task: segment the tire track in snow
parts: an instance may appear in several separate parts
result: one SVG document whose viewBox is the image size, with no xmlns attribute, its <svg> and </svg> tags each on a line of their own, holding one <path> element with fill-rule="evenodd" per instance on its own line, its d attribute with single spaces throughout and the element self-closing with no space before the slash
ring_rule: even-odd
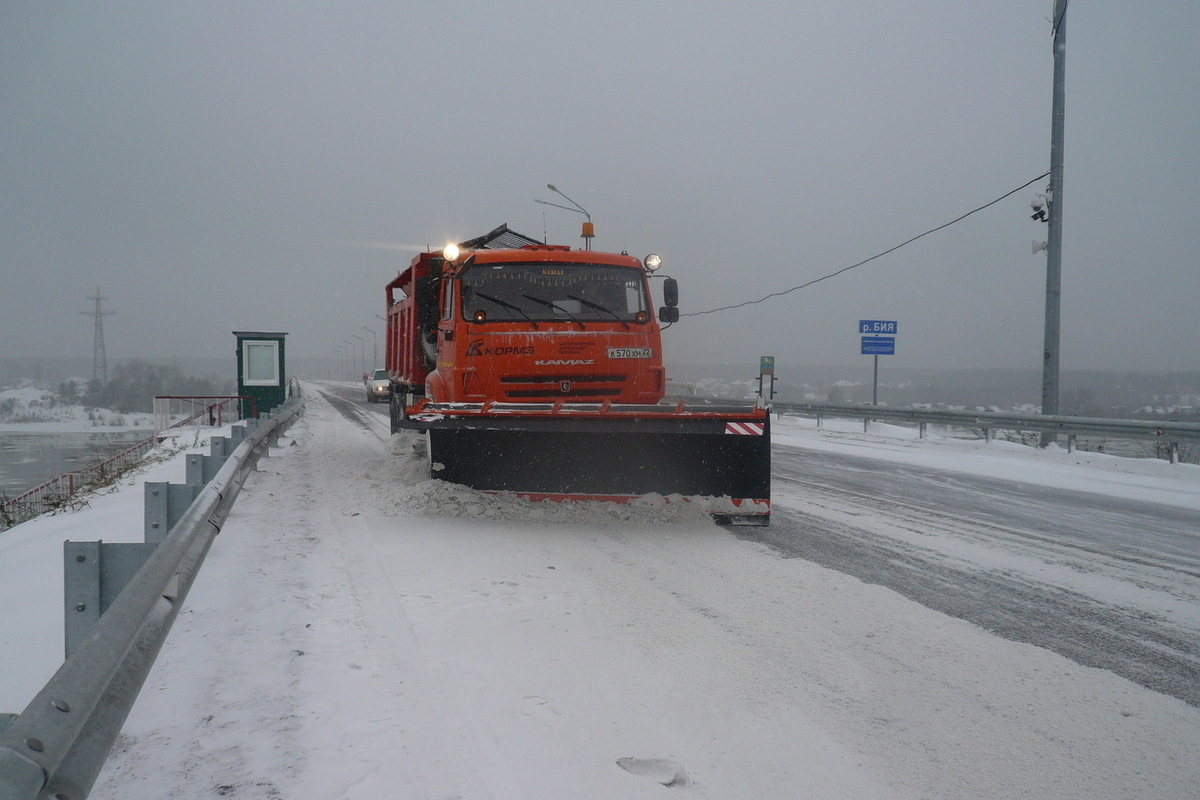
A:
<svg viewBox="0 0 1200 800">
<path fill-rule="evenodd" d="M 370 414 L 357 406 L 354 402 L 326 391 L 318 389 L 320 396 L 325 400 L 347 420 L 370 433 L 380 440 L 386 442 L 388 437 L 380 433 L 378 422 L 378 414 Z"/>
<path fill-rule="evenodd" d="M 1018 573 L 970 563 L 935 549 L 941 538 L 978 539 L 982 531 L 1005 538 L 1004 547 L 1011 548 L 1015 539 L 1034 551 L 1025 555 L 1040 560 L 1052 560 L 1053 540 L 1034 531 L 1027 537 L 1015 536 L 996 525 L 973 518 L 970 500 L 949 490 L 927 493 L 923 508 L 834 486 L 827 479 L 817 483 L 794 475 L 783 478 L 801 492 L 804 499 L 774 504 L 771 528 L 737 531 L 739 537 L 766 544 L 787 557 L 798 557 L 890 589 L 929 608 L 972 622 L 1007 639 L 1041 646 L 1085 666 L 1109 670 L 1143 686 L 1200 707 L 1200 633 L 1184 628 L 1149 610 L 1104 602 L 1079 591 L 1044 583 Z M 1112 559 L 1174 573 L 1178 582 L 1192 582 L 1191 572 L 1098 551 L 1065 542 L 1058 545 L 1058 555 L 1070 550 L 1072 568 L 1102 571 Z M 929 549 L 886 534 L 888 527 L 930 535 Z M 1094 562 L 1082 561 L 1095 554 Z"/>
</svg>

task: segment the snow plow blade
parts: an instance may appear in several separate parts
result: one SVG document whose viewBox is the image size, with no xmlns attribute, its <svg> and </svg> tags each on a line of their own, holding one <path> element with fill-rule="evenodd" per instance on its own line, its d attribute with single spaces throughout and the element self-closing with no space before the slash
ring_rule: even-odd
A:
<svg viewBox="0 0 1200 800">
<path fill-rule="evenodd" d="M 769 419 L 765 410 L 746 406 L 699 406 L 576 404 L 493 404 L 427 404 L 416 407 L 404 426 L 428 431 L 433 477 L 488 492 L 510 492 L 535 500 L 593 500 L 626 502 L 648 494 L 677 495 L 702 504 L 719 524 L 768 525 L 770 504 L 770 450 Z"/>
</svg>

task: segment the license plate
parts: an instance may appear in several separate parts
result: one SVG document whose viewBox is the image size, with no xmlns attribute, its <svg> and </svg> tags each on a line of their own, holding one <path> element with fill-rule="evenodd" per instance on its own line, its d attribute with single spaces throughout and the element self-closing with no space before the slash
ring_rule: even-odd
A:
<svg viewBox="0 0 1200 800">
<path fill-rule="evenodd" d="M 653 349 L 648 347 L 638 348 L 620 348 L 610 347 L 608 350 L 608 358 L 613 359 L 642 359 L 651 358 L 653 355 Z"/>
</svg>

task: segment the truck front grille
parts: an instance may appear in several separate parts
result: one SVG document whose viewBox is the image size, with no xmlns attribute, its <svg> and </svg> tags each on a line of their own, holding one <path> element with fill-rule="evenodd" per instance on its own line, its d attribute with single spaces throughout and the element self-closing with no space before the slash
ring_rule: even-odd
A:
<svg viewBox="0 0 1200 800">
<path fill-rule="evenodd" d="M 500 383 L 547 384 L 559 384 L 563 381 L 569 381 L 573 383 L 617 383 L 624 382 L 627 376 L 610 374 L 606 375 L 575 375 L 563 374 L 561 375 L 507 375 L 500 378 Z"/>
<path fill-rule="evenodd" d="M 563 398 L 594 398 L 619 396 L 621 390 L 617 388 L 599 388 L 573 387 L 568 391 L 563 392 L 552 387 L 505 391 L 507 398 L 520 399 L 542 398 L 546 399 Z"/>
<path fill-rule="evenodd" d="M 504 393 L 507 398 L 515 400 L 573 398 L 577 399 L 617 397 L 621 394 L 622 386 L 613 384 L 624 384 L 628 377 L 624 375 L 604 374 L 546 374 L 541 375 L 510 375 L 501 377 L 500 382 L 505 385 Z M 565 392 L 562 388 L 564 383 L 569 387 Z"/>
</svg>

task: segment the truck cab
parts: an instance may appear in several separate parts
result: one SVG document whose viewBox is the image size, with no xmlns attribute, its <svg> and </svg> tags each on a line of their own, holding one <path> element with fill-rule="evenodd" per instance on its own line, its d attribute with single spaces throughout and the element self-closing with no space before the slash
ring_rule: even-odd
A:
<svg viewBox="0 0 1200 800">
<path fill-rule="evenodd" d="M 538 243 L 502 227 L 485 237 L 420 255 L 387 286 L 387 367 L 393 395 L 393 417 L 402 418 L 406 409 L 423 398 L 432 403 L 547 402 L 654 404 L 663 398 L 665 386 L 659 319 L 677 321 L 677 288 L 669 277 L 662 284 L 665 307 L 654 313 L 648 279 L 660 263 L 655 255 L 641 261 L 627 254 L 590 251 Z"/>
<path fill-rule="evenodd" d="M 425 395 L 433 402 L 540 402 L 560 400 L 575 402 L 655 403 L 663 396 L 665 383 L 659 327 L 652 313 L 646 272 L 641 263 L 631 256 L 540 246 L 517 250 L 484 250 L 446 264 L 439 288 L 441 313 L 436 325 L 436 365 L 425 381 Z"/>
</svg>

